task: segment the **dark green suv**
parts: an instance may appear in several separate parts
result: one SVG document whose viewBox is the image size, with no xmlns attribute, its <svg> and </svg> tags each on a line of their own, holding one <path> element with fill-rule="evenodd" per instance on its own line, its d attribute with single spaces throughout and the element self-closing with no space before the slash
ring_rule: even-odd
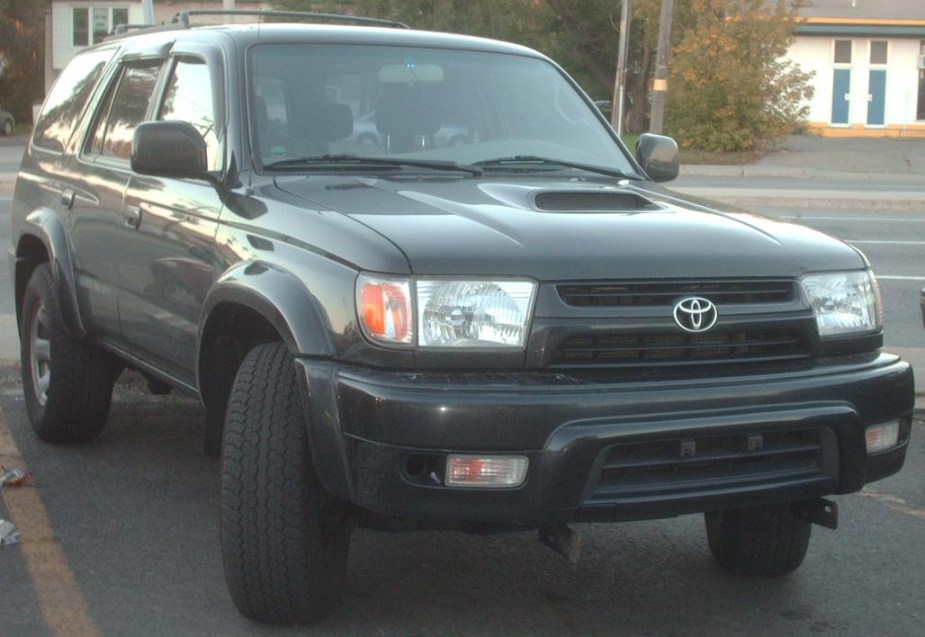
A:
<svg viewBox="0 0 925 637">
<path fill-rule="evenodd" d="M 192 28 L 185 14 L 178 23 L 116 38 L 77 55 L 51 90 L 22 163 L 13 201 L 11 258 L 21 338 L 25 400 L 37 435 L 54 444 L 96 437 L 106 421 L 115 379 L 125 366 L 146 374 L 154 391 L 183 390 L 200 398 L 207 412 L 206 452 L 222 458 L 221 541 L 227 582 L 236 606 L 248 617 L 270 622 L 309 621 L 322 615 L 341 595 L 351 531 L 356 525 L 391 530 L 446 528 L 477 532 L 532 528 L 553 548 L 578 559 L 572 523 L 634 520 L 704 512 L 710 551 L 730 571 L 774 575 L 795 570 L 806 554 L 812 521 L 835 527 L 836 509 L 823 495 L 852 492 L 901 468 L 908 444 L 914 392 L 911 366 L 883 352 L 880 295 L 866 258 L 852 247 L 800 226 L 681 197 L 657 185 L 678 175 L 677 148 L 670 139 L 644 134 L 634 156 L 623 146 L 595 106 L 561 68 L 533 50 L 497 41 L 405 29 L 395 24 L 246 24 Z"/>
</svg>

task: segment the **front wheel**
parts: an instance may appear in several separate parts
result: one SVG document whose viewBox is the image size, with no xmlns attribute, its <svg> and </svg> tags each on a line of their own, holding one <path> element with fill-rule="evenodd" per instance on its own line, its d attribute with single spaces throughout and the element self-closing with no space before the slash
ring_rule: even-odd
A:
<svg viewBox="0 0 925 637">
<path fill-rule="evenodd" d="M 30 421 L 37 435 L 47 442 L 62 443 L 87 441 L 97 436 L 106 422 L 110 408 L 115 376 L 120 367 L 109 354 L 83 340 L 75 339 L 68 334 L 62 319 L 49 265 L 43 264 L 36 267 L 25 289 L 20 323 L 21 365 L 25 403 Z"/>
<path fill-rule="evenodd" d="M 745 575 L 782 575 L 793 571 L 801 565 L 807 552 L 811 535 L 811 523 L 795 514 L 793 504 L 785 503 L 726 511 L 705 513 L 705 518 L 708 541 L 711 552 L 723 568 L 733 573 Z"/>
<path fill-rule="evenodd" d="M 246 355 L 234 382 L 226 414 L 222 453 L 221 543 L 226 581 L 234 603 L 243 615 L 257 621 L 276 624 L 302 623 L 319 619 L 340 600 L 351 534 L 345 506 L 324 490 L 313 467 L 307 434 L 309 414 L 303 403 L 291 354 L 281 342 L 257 346 Z"/>
</svg>

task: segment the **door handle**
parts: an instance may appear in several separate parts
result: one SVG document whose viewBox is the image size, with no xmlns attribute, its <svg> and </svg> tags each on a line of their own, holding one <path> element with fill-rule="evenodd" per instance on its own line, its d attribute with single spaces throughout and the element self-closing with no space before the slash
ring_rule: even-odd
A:
<svg viewBox="0 0 925 637">
<path fill-rule="evenodd" d="M 76 196 L 75 190 L 70 188 L 65 188 L 61 194 L 60 201 L 61 205 L 68 209 L 72 208 L 74 204 Z"/>
<path fill-rule="evenodd" d="M 142 214 L 142 209 L 138 206 L 126 206 L 126 207 L 123 213 L 124 221 L 126 226 L 136 229 L 140 226 Z"/>
</svg>

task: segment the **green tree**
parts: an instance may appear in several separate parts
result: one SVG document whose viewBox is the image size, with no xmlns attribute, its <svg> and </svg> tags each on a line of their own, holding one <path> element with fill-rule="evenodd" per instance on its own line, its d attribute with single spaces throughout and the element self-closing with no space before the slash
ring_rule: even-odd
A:
<svg viewBox="0 0 925 637">
<path fill-rule="evenodd" d="M 5 67 L 0 79 L 0 104 L 12 112 L 18 121 L 27 122 L 31 120 L 31 106 L 34 101 L 41 99 L 44 94 L 44 31 L 45 3 L 32 0 L 0 0 L 0 66 Z"/>
<path fill-rule="evenodd" d="M 771 7 L 765 0 L 685 0 L 676 18 L 677 40 L 673 46 L 665 129 L 684 146 L 710 151 L 732 151 L 751 150 L 791 132 L 808 113 L 806 102 L 812 95 L 810 76 L 784 59 L 793 33 L 795 12 L 782 1 Z"/>
</svg>

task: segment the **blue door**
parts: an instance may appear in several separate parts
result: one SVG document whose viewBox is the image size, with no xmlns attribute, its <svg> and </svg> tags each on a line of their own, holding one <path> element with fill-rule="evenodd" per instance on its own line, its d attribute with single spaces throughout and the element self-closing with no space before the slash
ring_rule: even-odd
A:
<svg viewBox="0 0 925 637">
<path fill-rule="evenodd" d="M 831 124 L 838 124 L 847 125 L 849 121 L 850 91 L 851 69 L 835 69 L 834 74 Z"/>
<path fill-rule="evenodd" d="M 885 114 L 886 70 L 881 69 L 879 70 L 870 70 L 869 79 L 869 89 L 867 120 L 868 126 L 883 126 L 885 123 Z"/>
</svg>

